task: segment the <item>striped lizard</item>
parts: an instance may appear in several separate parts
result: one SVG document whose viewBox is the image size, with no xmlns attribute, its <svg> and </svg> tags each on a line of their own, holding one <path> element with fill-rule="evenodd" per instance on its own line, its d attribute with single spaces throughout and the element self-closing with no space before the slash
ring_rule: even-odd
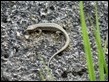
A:
<svg viewBox="0 0 109 82">
<path fill-rule="evenodd" d="M 37 31 L 37 30 L 42 31 L 42 30 L 53 31 L 61 31 L 65 37 L 66 39 L 65 45 L 59 50 L 51 56 L 51 57 L 48 62 L 48 68 L 51 61 L 54 57 L 55 56 L 61 52 L 68 47 L 69 43 L 70 43 L 70 39 L 67 33 L 60 25 L 53 23 L 38 23 L 40 24 L 36 24 L 28 26 L 29 27 L 25 30 L 28 32 Z"/>
</svg>

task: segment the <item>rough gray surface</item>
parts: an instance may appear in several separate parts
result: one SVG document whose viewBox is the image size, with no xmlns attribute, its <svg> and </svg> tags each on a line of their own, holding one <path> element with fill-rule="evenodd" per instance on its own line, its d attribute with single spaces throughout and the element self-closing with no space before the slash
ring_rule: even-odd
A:
<svg viewBox="0 0 109 82">
<path fill-rule="evenodd" d="M 50 80 L 46 78 L 49 77 L 46 70 L 44 71 L 45 64 L 47 64 L 49 58 L 59 49 L 63 46 L 65 41 L 64 37 L 61 34 L 58 39 L 56 39 L 56 35 L 55 33 L 51 33 L 43 32 L 39 37 L 35 37 L 35 35 L 29 39 L 27 41 L 24 37 L 23 39 L 25 29 L 26 29 L 28 25 L 45 22 L 50 23 L 56 23 L 62 26 L 68 33 L 70 37 L 71 41 L 69 47 L 64 51 L 55 57 L 52 61 L 50 65 L 50 69 L 52 70 L 52 75 L 54 76 L 54 80 L 57 81 L 85 81 L 89 80 L 87 71 L 85 55 L 84 53 L 82 40 L 81 33 L 80 19 L 79 12 L 80 14 L 79 7 L 79 2 L 75 1 L 1 1 L 1 53 L 2 51 L 1 58 L 1 79 L 7 81 L 39 81 L 43 80 L 40 74 L 42 69 L 43 74 L 42 74 L 45 79 Z M 101 36 L 103 40 L 104 41 L 108 32 L 108 2 L 106 1 L 100 1 L 98 5 L 98 8 L 100 19 Z M 94 23 L 95 18 L 94 15 L 94 2 L 88 2 L 90 1 L 86 2 L 85 3 L 85 7 L 84 9 L 86 13 L 90 16 Z M 91 45 L 93 49 L 95 64 L 97 63 L 97 57 L 95 49 L 95 44 L 93 36 L 91 32 L 90 31 L 91 25 L 87 22 L 89 29 L 89 33 L 91 41 Z M 87 14 L 86 17 L 87 19 Z M 42 58 L 43 60 L 40 59 Z M 96 71 L 98 74 L 97 70 Z"/>
</svg>

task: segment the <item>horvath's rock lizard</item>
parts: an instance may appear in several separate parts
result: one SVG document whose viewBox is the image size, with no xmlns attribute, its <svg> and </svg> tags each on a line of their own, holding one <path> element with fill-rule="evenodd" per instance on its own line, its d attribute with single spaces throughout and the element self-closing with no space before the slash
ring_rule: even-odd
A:
<svg viewBox="0 0 109 82">
<path fill-rule="evenodd" d="M 60 25 L 53 23 L 38 23 L 40 24 L 36 24 L 28 26 L 29 27 L 25 30 L 28 32 L 37 31 L 37 30 L 41 30 L 45 31 L 43 30 L 52 31 L 61 31 L 65 37 L 66 39 L 65 45 L 59 50 L 51 56 L 51 57 L 48 62 L 48 67 L 51 61 L 53 57 L 54 59 L 54 55 L 55 56 L 61 52 L 68 47 L 69 43 L 70 43 L 70 39 L 67 33 Z"/>
</svg>

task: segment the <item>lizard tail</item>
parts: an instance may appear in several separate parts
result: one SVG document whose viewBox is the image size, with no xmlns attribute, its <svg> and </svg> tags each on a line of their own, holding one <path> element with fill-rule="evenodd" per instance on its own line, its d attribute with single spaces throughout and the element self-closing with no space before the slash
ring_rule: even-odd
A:
<svg viewBox="0 0 109 82">
<path fill-rule="evenodd" d="M 70 39 L 68 35 L 64 29 L 62 31 L 65 35 L 66 41 L 64 46 L 58 51 L 52 55 L 48 62 L 48 67 L 49 67 L 51 60 L 58 54 L 68 47 L 69 43 L 70 43 Z"/>
</svg>

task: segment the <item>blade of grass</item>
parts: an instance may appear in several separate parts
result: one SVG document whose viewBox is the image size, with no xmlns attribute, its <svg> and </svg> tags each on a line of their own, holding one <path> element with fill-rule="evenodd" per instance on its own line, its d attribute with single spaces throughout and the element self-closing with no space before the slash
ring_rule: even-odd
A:
<svg viewBox="0 0 109 82">
<path fill-rule="evenodd" d="M 104 49 L 104 52 L 107 52 L 107 48 L 108 42 L 108 35 L 107 33 L 106 37 Z"/>
<path fill-rule="evenodd" d="M 44 80 L 51 81 L 55 81 L 55 79 L 52 73 L 52 72 L 48 66 L 46 66 L 46 64 L 41 54 L 39 54 L 39 58 L 43 64 L 44 65 L 44 69 L 40 68 L 42 69 L 42 73 L 40 70 L 40 76 L 43 82 Z M 46 75 L 46 76 L 43 75 L 43 71 Z M 45 71 L 47 72 L 44 72 Z M 44 77 L 45 77 L 45 78 L 44 79 Z"/>
<path fill-rule="evenodd" d="M 96 22 L 96 29 L 94 33 L 95 34 L 95 38 L 97 46 L 98 55 L 99 69 L 100 76 L 100 80 L 103 81 L 105 80 L 104 75 L 104 67 L 106 72 L 108 75 L 108 70 L 106 64 L 105 58 L 105 54 L 101 45 L 101 41 L 100 32 L 98 18 L 98 13 L 97 8 L 97 4 L 96 2 L 95 8 Z"/>
<path fill-rule="evenodd" d="M 97 38 L 96 34 L 97 30 L 96 32 L 96 28 L 94 28 L 94 26 L 92 22 L 92 21 L 88 15 L 88 17 L 90 22 L 92 26 L 92 31 L 95 37 L 96 36 Z M 107 50 L 106 46 L 108 45 L 108 35 L 107 33 L 105 44 L 104 46 L 104 55 L 105 53 Z M 105 55 L 104 56 L 103 60 L 104 58 L 104 68 L 106 72 L 106 75 L 108 75 L 108 68 L 106 64 L 105 57 Z M 97 41 L 96 42 L 97 44 Z M 102 47 L 102 49 L 103 49 L 103 48 Z"/>
<path fill-rule="evenodd" d="M 39 72 L 41 80 L 42 81 L 46 81 L 46 78 L 45 80 L 42 70 L 42 68 Z"/>
<path fill-rule="evenodd" d="M 82 32 L 83 40 L 85 51 L 87 64 L 88 67 L 89 77 L 91 81 L 95 81 L 96 80 L 95 75 L 95 73 L 93 63 L 92 55 L 91 50 L 90 43 L 88 35 L 86 26 L 84 13 L 83 8 L 83 3 L 84 2 L 80 1 L 80 18 L 81 16 L 80 20 L 81 18 Z"/>
<path fill-rule="evenodd" d="M 95 35 L 96 46 L 97 45 L 98 57 L 100 58 L 98 59 L 99 60 L 99 73 L 102 73 L 100 74 L 100 80 L 103 80 L 103 78 L 104 76 L 103 75 L 104 75 L 104 71 L 103 68 L 101 66 L 103 66 L 106 72 L 106 74 L 108 76 L 108 68 L 106 64 L 106 61 L 105 61 L 105 53 L 104 52 L 106 52 L 106 47 L 108 42 L 108 35 L 106 36 L 106 41 L 105 41 L 104 52 L 103 52 L 103 49 L 101 45 L 101 37 L 100 36 L 99 24 L 98 21 L 99 19 L 98 19 L 98 14 L 97 14 L 97 5 L 95 5 L 95 12 L 96 14 L 95 15 L 96 15 L 96 27 L 93 25 L 92 21 L 89 15 L 88 15 L 89 20 L 92 26 L 92 32 L 93 32 L 93 34 Z M 101 62 L 100 57 L 101 57 L 101 58 L 103 61 Z M 100 56 L 99 55 L 102 55 L 103 57 Z M 101 48 L 101 50 L 99 48 Z M 103 71 L 101 72 L 101 70 Z M 102 63 L 103 62 L 103 64 Z M 99 38 L 99 39 L 98 39 Z M 98 46 L 99 45 L 99 46 Z M 101 65 L 102 64 L 102 65 Z M 101 68 L 102 68 L 102 69 Z M 102 74 L 103 73 L 103 74 Z"/>
</svg>

